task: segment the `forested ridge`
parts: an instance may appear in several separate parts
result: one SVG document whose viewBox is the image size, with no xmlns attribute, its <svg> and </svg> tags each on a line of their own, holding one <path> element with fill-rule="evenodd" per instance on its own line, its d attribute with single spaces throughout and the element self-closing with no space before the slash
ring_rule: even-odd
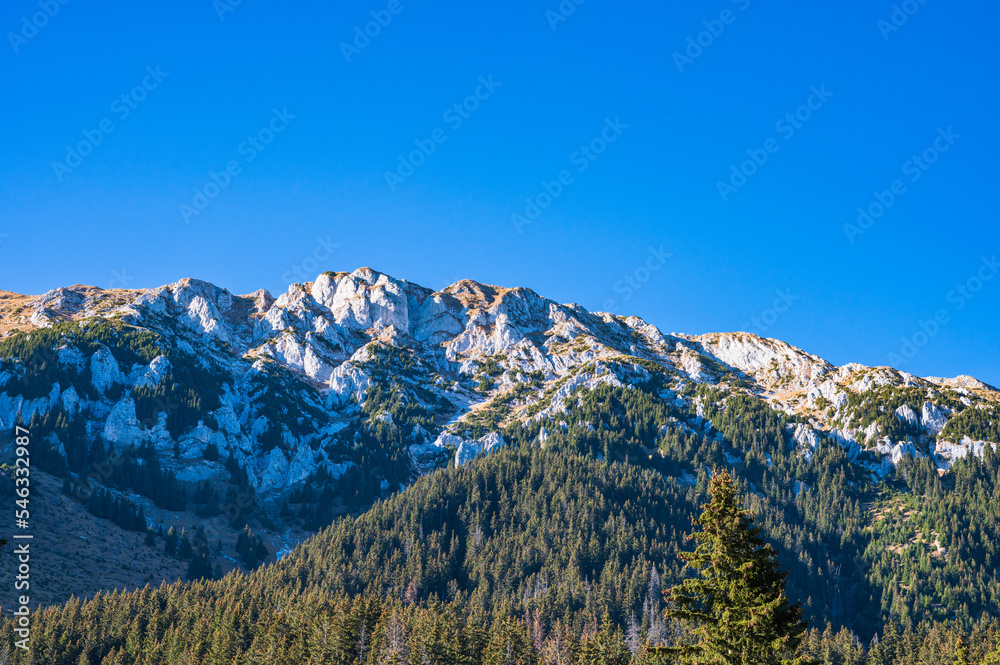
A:
<svg viewBox="0 0 1000 665">
<path fill-rule="evenodd" d="M 500 432 L 507 447 L 463 466 L 432 471 L 392 497 L 375 500 L 414 477 L 410 448 L 415 432 L 433 432 L 456 414 L 451 404 L 427 388 L 442 378 L 410 350 L 376 346 L 359 365 L 371 378 L 355 419 L 328 448 L 328 453 L 354 462 L 336 479 L 322 467 L 280 500 L 280 519 L 320 531 L 277 564 L 222 576 L 183 534 L 163 533 L 165 551 L 191 561 L 190 582 L 98 596 L 41 610 L 33 616 L 31 652 L 16 650 L 10 620 L 0 627 L 9 662 L 70 664 L 123 663 L 655 663 L 647 647 L 691 641 L 690 629 L 666 618 L 665 590 L 693 576 L 681 557 L 715 471 L 731 471 L 742 500 L 788 576 L 786 592 L 812 626 L 803 643 L 804 653 L 822 663 L 877 665 L 999 662 L 1000 575 L 1000 458 L 989 445 L 940 472 L 929 457 L 905 457 L 881 479 L 871 472 L 884 462 L 869 450 L 852 453 L 823 434 L 807 449 L 792 434 L 809 419 L 785 414 L 740 389 L 740 379 L 730 372 L 719 386 L 675 381 L 653 362 L 633 359 L 649 376 L 626 387 L 605 384 L 564 395 L 565 411 L 551 412 L 552 401 L 571 374 L 544 388 L 537 373 L 521 373 L 515 386 L 459 421 L 467 437 Z M 88 435 L 85 419 L 58 404 L 24 424 L 38 441 L 33 461 L 66 481 L 63 491 L 83 501 L 86 509 L 127 529 L 144 530 L 145 516 L 126 494 L 146 495 L 156 507 L 213 516 L 240 491 L 253 496 L 245 470 L 228 451 L 206 443 L 205 460 L 225 459 L 229 477 L 219 486 L 186 487 L 156 458 L 150 445 L 117 447 Z M 83 396 L 95 390 L 86 364 L 75 370 L 45 351 L 69 335 L 87 352 L 104 345 L 124 364 L 167 355 L 172 372 L 157 384 L 131 387 L 137 419 L 153 423 L 160 415 L 170 436 L 208 419 L 218 376 L 158 336 L 110 324 L 62 327 L 3 340 L 0 353 L 11 356 L 6 382 L 39 399 L 54 382 Z M 268 360 L 251 381 L 261 403 L 255 413 L 271 425 L 258 436 L 264 452 L 282 445 L 284 435 L 307 430 L 318 403 L 295 400 L 298 379 L 276 370 Z M 895 411 L 920 408 L 925 390 L 887 389 L 865 398 L 851 394 L 846 406 L 862 427 L 873 424 L 900 438 L 917 431 Z M 252 510 L 231 520 L 241 532 L 234 553 L 249 570 L 269 555 L 249 522 L 263 517 Z M 993 436 L 996 412 L 986 408 L 959 409 L 947 432 Z M 504 372 L 502 355 L 480 364 L 471 382 L 488 391 Z M 78 492 L 89 471 L 111 458 L 118 460 L 95 492 Z"/>
<path fill-rule="evenodd" d="M 524 441 L 462 467 L 439 470 L 359 516 L 339 519 L 277 564 L 223 578 L 106 595 L 43 610 L 35 615 L 31 653 L 11 650 L 10 661 L 29 663 L 603 663 L 654 662 L 643 645 L 685 640 L 685 629 L 664 619 L 663 589 L 687 576 L 679 558 L 697 506 L 706 500 L 707 472 L 686 459 L 695 447 L 709 464 L 739 466 L 740 491 L 792 572 L 788 594 L 804 604 L 814 627 L 805 640 L 805 652 L 825 663 L 981 663 L 997 646 L 1000 628 L 994 619 L 996 571 L 984 568 L 995 534 L 997 457 L 965 460 L 944 483 L 919 466 L 903 467 L 888 491 L 856 484 L 833 447 L 820 449 L 809 466 L 779 449 L 787 447 L 780 416 L 738 401 L 714 416 L 711 443 L 682 427 L 655 435 L 642 419 L 663 417 L 648 394 L 634 389 L 603 388 L 584 394 L 565 420 L 586 415 L 592 424 L 552 429 L 542 449 L 532 428 L 523 430 Z M 940 528 L 951 555 L 934 558 L 912 546 L 897 554 L 886 549 L 913 530 Z M 896 523 L 860 505 L 865 498 L 886 510 L 900 500 L 927 507 Z M 629 452 L 657 442 L 664 453 L 611 460 L 615 439 Z M 600 426 L 602 415 L 619 423 L 618 433 Z M 5 646 L 14 642 L 8 621 L 0 630 Z M 742 463 L 725 447 L 741 440 Z M 760 432 L 741 439 L 739 422 Z M 823 490 L 795 490 L 797 481 Z"/>
</svg>

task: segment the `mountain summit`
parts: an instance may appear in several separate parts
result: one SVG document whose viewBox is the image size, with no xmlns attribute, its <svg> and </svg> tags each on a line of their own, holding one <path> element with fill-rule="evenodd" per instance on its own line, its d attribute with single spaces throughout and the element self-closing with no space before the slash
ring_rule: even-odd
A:
<svg viewBox="0 0 1000 665">
<path fill-rule="evenodd" d="M 245 470 L 250 486 L 263 497 L 287 492 L 320 470 L 338 477 L 358 465 L 357 453 L 365 429 L 392 428 L 408 454 L 369 478 L 379 493 L 395 491 L 419 473 L 450 460 L 460 463 L 503 444 L 501 429 L 512 422 L 556 421 L 576 389 L 629 384 L 660 374 L 663 393 L 690 427 L 700 427 L 702 407 L 689 388 L 702 383 L 748 394 L 795 418 L 794 439 L 807 459 L 823 437 L 842 446 L 875 474 L 884 474 L 904 456 L 929 456 L 941 468 L 997 439 L 999 392 L 972 377 L 922 378 L 889 367 L 837 366 L 786 343 L 742 332 L 699 335 L 665 334 L 637 317 L 623 317 L 555 303 L 526 288 L 505 288 L 463 280 L 437 292 L 365 267 L 350 273 L 323 273 L 310 283 L 294 284 L 276 299 L 263 289 L 244 296 L 193 278 L 153 289 L 107 290 L 77 285 L 30 297 L 4 292 L 1 298 L 0 430 L 57 408 L 86 419 L 86 432 L 118 447 L 150 445 L 181 481 L 195 482 L 226 476 L 225 459 L 206 459 L 207 446 L 229 456 Z M 186 390 L 193 390 L 199 405 L 181 408 Z"/>
</svg>

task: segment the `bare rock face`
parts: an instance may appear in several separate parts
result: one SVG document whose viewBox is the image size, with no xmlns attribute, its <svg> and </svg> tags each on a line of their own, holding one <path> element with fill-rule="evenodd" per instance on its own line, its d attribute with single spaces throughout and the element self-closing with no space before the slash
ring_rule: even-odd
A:
<svg viewBox="0 0 1000 665">
<path fill-rule="evenodd" d="M 756 378 L 766 386 L 794 389 L 807 389 L 818 385 L 826 375 L 832 373 L 835 368 L 829 362 L 795 348 L 781 341 L 766 339 L 747 333 L 708 334 L 695 339 L 710 353 L 722 362 Z"/>
<path fill-rule="evenodd" d="M 450 449 L 454 450 L 454 465 L 458 467 L 466 464 L 481 455 L 490 453 L 506 445 L 505 441 L 499 433 L 492 432 L 477 439 L 468 439 L 445 432 L 440 435 L 432 444 L 416 444 L 410 447 L 411 456 L 419 460 L 430 460 L 439 459 Z"/>
<path fill-rule="evenodd" d="M 908 404 L 904 404 L 895 410 L 896 415 L 904 422 L 912 426 L 916 425 L 918 421 L 918 417 L 916 413 Z"/>
<path fill-rule="evenodd" d="M 103 393 L 115 385 L 125 384 L 125 378 L 117 361 L 109 349 L 102 347 L 90 357 L 90 369 L 94 388 Z"/>
<path fill-rule="evenodd" d="M 311 288 L 311 295 L 316 304 L 327 311 L 337 325 L 361 330 L 386 328 L 390 326 L 409 334 L 409 304 L 404 285 L 390 277 L 367 268 L 360 268 L 352 273 L 338 277 L 327 273 L 320 276 Z"/>
<path fill-rule="evenodd" d="M 921 423 L 926 429 L 934 434 L 940 433 L 946 424 L 948 417 L 948 413 L 945 409 L 930 402 L 924 402 L 921 412 Z"/>
<path fill-rule="evenodd" d="M 557 428 L 577 389 L 645 385 L 655 374 L 664 386 L 662 399 L 683 415 L 679 424 L 705 433 L 704 406 L 682 389 L 695 383 L 752 396 L 799 420 L 790 434 L 796 450 L 808 460 L 823 445 L 842 445 L 853 459 L 867 449 L 892 466 L 905 457 L 930 453 L 943 469 L 968 453 L 980 454 L 990 442 L 938 440 L 947 423 L 965 408 L 992 408 L 1000 396 L 988 385 L 967 376 L 923 379 L 888 367 L 838 366 L 781 341 L 740 332 L 699 335 L 666 334 L 639 318 L 589 312 L 576 304 L 559 304 L 524 288 L 504 288 L 464 280 L 437 292 L 366 267 L 349 272 L 325 273 L 308 283 L 292 285 L 276 298 L 262 289 L 242 297 L 207 282 L 187 278 L 155 289 L 105 290 L 80 285 L 57 289 L 38 297 L 16 296 L 29 304 L 20 319 L 0 329 L 7 335 L 65 322 L 87 325 L 97 323 L 156 336 L 158 348 L 142 348 L 141 363 L 119 349 L 113 354 L 114 337 L 87 346 L 61 342 L 52 351 L 60 372 L 89 375 L 88 384 L 24 394 L 14 387 L 27 368 L 21 359 L 0 360 L 0 431 L 57 407 L 87 420 L 87 434 L 121 446 L 149 442 L 161 455 L 161 463 L 184 479 L 213 478 L 229 455 L 246 470 L 248 480 L 261 496 L 280 496 L 322 469 L 337 478 L 356 463 L 345 451 L 360 451 L 366 430 L 378 428 L 406 444 L 414 475 L 451 462 L 458 466 L 506 445 L 498 431 L 468 435 L 468 425 L 479 411 L 516 394 L 504 424 L 541 420 L 546 424 L 538 444 Z M 893 441 L 881 424 L 864 416 L 861 404 L 901 395 L 887 414 L 905 425 L 913 440 Z M 193 390 L 205 408 L 180 420 L 163 398 L 172 383 Z M 404 405 L 424 415 L 416 427 L 399 416 Z M 210 444 L 221 453 L 218 462 L 203 459 Z M 155 416 L 141 423 L 136 412 L 153 407 Z M 385 492 L 396 491 L 399 481 L 379 480 Z M 372 396 L 384 401 L 374 410 Z"/>
<path fill-rule="evenodd" d="M 136 444 L 142 439 L 142 433 L 140 429 L 140 424 L 136 416 L 135 403 L 130 397 L 126 397 L 116 404 L 106 419 L 103 435 L 107 441 L 124 446 Z"/>
</svg>

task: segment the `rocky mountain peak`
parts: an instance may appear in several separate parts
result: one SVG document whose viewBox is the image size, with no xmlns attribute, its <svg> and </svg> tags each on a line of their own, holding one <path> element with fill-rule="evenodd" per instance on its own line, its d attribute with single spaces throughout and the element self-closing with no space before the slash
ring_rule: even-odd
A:
<svg viewBox="0 0 1000 665">
<path fill-rule="evenodd" d="M 149 445 L 168 454 L 164 463 L 183 478 L 209 478 L 219 474 L 221 462 L 201 458 L 207 445 L 229 453 L 245 468 L 250 483 L 262 492 L 283 493 L 314 472 L 345 473 L 370 427 L 395 428 L 413 447 L 414 468 L 423 469 L 459 448 L 464 456 L 498 446 L 477 423 L 489 412 L 494 432 L 513 422 L 557 418 L 576 389 L 646 384 L 655 375 L 670 403 L 700 428 L 701 407 L 687 386 L 701 384 L 760 399 L 797 422 L 795 438 L 812 450 L 821 436 L 854 452 L 869 449 L 896 464 L 902 454 L 935 455 L 943 469 L 966 450 L 981 450 L 985 436 L 970 413 L 996 414 L 1000 393 L 972 377 L 922 379 L 894 369 L 849 364 L 840 367 L 782 341 L 742 332 L 697 335 L 665 334 L 639 317 L 622 317 L 553 302 L 524 287 L 504 288 L 463 279 L 438 292 L 366 267 L 349 272 L 326 272 L 311 282 L 293 284 L 276 298 L 263 289 L 241 296 L 205 281 L 188 278 L 153 289 L 105 290 L 81 285 L 56 289 L 37 297 L 0 293 L 1 340 L 59 324 L 69 326 L 61 339 L 50 342 L 66 375 L 26 392 L 21 377 L 32 370 L 25 358 L 7 357 L 0 372 L 0 429 L 65 403 L 88 421 L 88 429 L 120 444 Z M 163 391 L 168 376 L 191 383 L 201 406 L 157 421 L 157 405 L 145 406 L 142 390 Z M 76 385 L 85 367 L 89 384 Z M 153 409 L 145 424 L 136 413 Z"/>
</svg>

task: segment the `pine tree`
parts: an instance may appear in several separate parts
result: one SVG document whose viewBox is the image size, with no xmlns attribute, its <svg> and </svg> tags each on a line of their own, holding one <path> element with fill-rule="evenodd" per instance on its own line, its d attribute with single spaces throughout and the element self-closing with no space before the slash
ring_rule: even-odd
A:
<svg viewBox="0 0 1000 665">
<path fill-rule="evenodd" d="M 177 548 L 177 536 L 173 526 L 171 526 L 168 531 L 165 540 L 164 550 L 166 554 L 172 555 L 176 554 Z"/>
<path fill-rule="evenodd" d="M 983 665 L 1000 665 L 1000 647 L 998 647 L 993 651 L 987 655 L 983 661 Z"/>
<path fill-rule="evenodd" d="M 971 661 L 969 660 L 968 649 L 964 638 L 960 636 L 955 648 L 955 656 L 953 661 L 953 665 L 971 665 Z"/>
<path fill-rule="evenodd" d="M 537 665 L 537 656 L 525 626 L 505 614 L 496 620 L 490 629 L 487 645 L 482 660 L 483 665 Z"/>
<path fill-rule="evenodd" d="M 753 516 L 743 508 L 733 479 L 727 471 L 714 474 L 709 487 L 711 498 L 693 523 L 702 529 L 688 537 L 699 542 L 695 551 L 680 554 L 687 566 L 699 574 L 697 578 L 688 579 L 665 592 L 669 605 L 666 616 L 695 626 L 696 644 L 666 648 L 659 651 L 676 655 L 687 663 L 730 665 L 791 665 L 805 662 L 797 653 L 807 627 L 798 604 L 790 605 L 784 593 L 787 574 L 780 569 L 775 550 L 763 540 L 759 528 L 753 526 Z"/>
<path fill-rule="evenodd" d="M 187 568 L 187 578 L 191 580 L 195 580 L 203 578 L 212 578 L 213 574 L 212 565 L 206 553 L 200 553 L 193 556 Z"/>
<path fill-rule="evenodd" d="M 186 535 L 183 527 L 177 545 L 177 558 L 184 560 L 188 560 L 192 558 L 193 554 L 193 548 L 191 543 Z"/>
<path fill-rule="evenodd" d="M 631 654 L 633 655 L 638 652 L 642 645 L 641 632 L 634 611 L 629 616 L 625 632 L 625 644 Z"/>
<path fill-rule="evenodd" d="M 585 639 L 581 645 L 579 662 L 595 665 L 628 665 L 632 655 L 626 646 L 620 628 L 614 627 L 609 615 L 605 614 L 602 620 L 600 629 L 596 634 Z"/>
</svg>

